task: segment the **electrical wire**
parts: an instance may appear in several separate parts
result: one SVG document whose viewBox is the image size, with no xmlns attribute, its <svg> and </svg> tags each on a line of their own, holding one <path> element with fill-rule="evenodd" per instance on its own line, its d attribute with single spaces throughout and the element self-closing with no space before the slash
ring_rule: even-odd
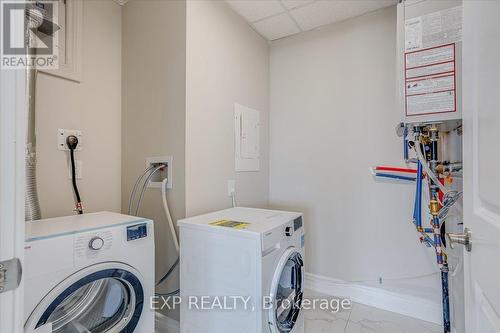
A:
<svg viewBox="0 0 500 333">
<path fill-rule="evenodd" d="M 76 169 L 74 151 L 75 147 L 69 146 L 70 151 L 71 169 L 72 181 L 72 185 L 75 197 L 76 210 L 79 214 L 83 214 L 83 209 L 80 195 L 76 180 Z"/>
<path fill-rule="evenodd" d="M 70 149 L 70 153 L 72 178 L 72 184 L 75 196 L 76 204 L 76 208 L 78 212 L 78 214 L 83 214 L 83 210 L 81 202 L 81 199 L 78 187 L 76 181 L 76 169 L 74 153 L 74 149 Z"/>
</svg>

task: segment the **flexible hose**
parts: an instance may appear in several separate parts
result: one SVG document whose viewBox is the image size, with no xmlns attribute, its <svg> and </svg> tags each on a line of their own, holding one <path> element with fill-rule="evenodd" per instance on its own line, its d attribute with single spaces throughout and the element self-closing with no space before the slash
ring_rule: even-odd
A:
<svg viewBox="0 0 500 333">
<path fill-rule="evenodd" d="M 26 179 L 25 210 L 25 220 L 28 221 L 38 220 L 41 219 L 41 211 L 39 203 L 37 191 L 36 170 L 36 160 L 28 155 L 25 157 L 26 163 Z"/>
<path fill-rule="evenodd" d="M 155 293 L 156 296 L 160 296 L 167 297 L 174 296 L 180 293 L 180 289 L 178 289 L 174 291 L 169 293 Z"/>
<path fill-rule="evenodd" d="M 146 180 L 143 185 L 139 198 L 135 212 L 134 216 L 138 216 L 139 211 L 142 201 L 143 197 L 148 185 L 149 185 L 151 179 L 156 172 L 161 169 L 165 167 L 165 165 L 159 165 L 161 166 L 157 166 L 147 177 Z"/>
<path fill-rule="evenodd" d="M 180 261 L 180 260 L 179 256 L 176 260 L 164 275 L 157 283 L 156 286 L 158 286 L 162 283 L 171 275 L 174 270 L 178 265 Z"/>
<path fill-rule="evenodd" d="M 41 210 L 37 191 L 36 168 L 36 146 L 35 123 L 35 105 L 36 91 L 37 71 L 36 69 L 26 70 L 28 108 L 27 106 L 26 138 L 25 177 L 26 177 L 25 192 L 25 220 L 28 221 L 37 220 L 41 219 Z"/>
<path fill-rule="evenodd" d="M 170 212 L 168 205 L 166 194 L 166 192 L 168 180 L 166 177 L 162 182 L 161 192 L 164 211 L 169 225 L 172 237 L 178 255 L 179 251 L 179 242 L 174 225 Z"/>
<path fill-rule="evenodd" d="M 137 180 L 135 183 L 129 199 L 128 206 L 128 213 L 129 215 L 132 214 L 132 204 L 136 194 L 137 189 L 139 185 L 142 180 L 146 175 L 146 174 L 154 168 L 154 165 L 150 165 Z"/>
<path fill-rule="evenodd" d="M 425 158 L 424 157 L 422 152 L 420 148 L 420 144 L 417 142 L 415 142 L 414 146 L 413 146 L 419 160 L 424 170 L 431 180 L 438 186 L 441 191 L 445 194 L 449 191 L 439 180 L 432 170 L 429 167 Z"/>
<path fill-rule="evenodd" d="M 135 194 L 142 179 L 147 175 L 146 179 L 143 185 L 141 190 L 141 194 L 136 208 L 136 215 L 137 215 L 141 205 L 144 193 L 153 175 L 159 170 L 166 165 L 161 165 L 156 167 L 152 166 L 148 167 L 143 173 L 137 180 L 135 184 L 130 197 L 128 207 L 130 215 L 133 207 L 133 202 L 135 198 Z M 176 247 L 177 253 L 179 252 L 179 243 L 178 239 L 168 205 L 168 202 L 166 196 L 166 192 L 168 179 L 164 179 L 162 182 L 162 186 L 161 188 L 163 207 L 171 232 L 175 247 Z M 156 285 L 158 286 L 162 283 L 172 274 L 174 270 L 178 265 L 181 259 L 178 256 L 176 260 L 163 276 Z M 169 293 L 156 293 L 157 296 L 165 296 L 165 297 L 177 295 L 180 291 L 180 288 L 174 291 Z"/>
</svg>

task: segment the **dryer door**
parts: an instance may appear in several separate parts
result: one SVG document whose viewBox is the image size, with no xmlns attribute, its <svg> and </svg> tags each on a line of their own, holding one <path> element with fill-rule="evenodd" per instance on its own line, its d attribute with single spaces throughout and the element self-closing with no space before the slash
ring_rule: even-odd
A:
<svg viewBox="0 0 500 333">
<path fill-rule="evenodd" d="M 273 280 L 271 290 L 271 294 L 273 305 L 269 315 L 269 321 L 271 325 L 271 331 L 278 333 L 291 332 L 296 325 L 301 309 L 303 297 L 303 284 L 304 268 L 302 256 L 298 249 L 292 247 L 287 249 L 280 260 L 275 274 Z"/>
<path fill-rule="evenodd" d="M 28 332 L 48 324 L 52 326 L 52 333 L 99 333 L 103 332 L 110 333 L 126 333 L 133 332 L 141 316 L 144 302 L 144 292 L 140 275 L 129 266 L 118 263 L 107 263 L 89 267 L 71 276 L 56 287 L 44 298 L 30 316 L 26 325 L 26 331 Z"/>
</svg>

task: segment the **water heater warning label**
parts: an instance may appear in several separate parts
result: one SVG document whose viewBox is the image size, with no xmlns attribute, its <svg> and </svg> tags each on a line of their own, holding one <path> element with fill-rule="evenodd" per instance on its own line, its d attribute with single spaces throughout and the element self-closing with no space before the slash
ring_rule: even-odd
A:
<svg viewBox="0 0 500 333">
<path fill-rule="evenodd" d="M 437 113 L 456 112 L 456 88 L 455 43 L 405 53 L 405 104 L 407 116 L 414 116 Z"/>
<path fill-rule="evenodd" d="M 427 48 L 439 45 L 459 42 L 462 38 L 462 6 L 455 7 L 436 12 L 431 13 L 427 15 L 412 18 L 405 20 L 405 51 L 413 51 L 423 48 Z"/>
</svg>

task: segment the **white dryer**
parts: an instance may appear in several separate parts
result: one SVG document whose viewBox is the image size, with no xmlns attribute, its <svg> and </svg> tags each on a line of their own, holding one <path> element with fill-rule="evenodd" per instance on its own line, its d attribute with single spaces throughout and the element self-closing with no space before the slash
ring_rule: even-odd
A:
<svg viewBox="0 0 500 333">
<path fill-rule="evenodd" d="M 150 298 L 154 293 L 154 238 L 153 221 L 109 212 L 96 213 L 28 222 L 26 230 L 25 257 L 25 332 L 29 333 L 38 330 L 45 332 L 84 333 L 132 333 L 154 333 L 154 311 L 150 309 Z"/>
<path fill-rule="evenodd" d="M 303 294 L 304 264 L 304 230 L 302 214 L 298 213 L 238 207 L 178 221 L 180 229 L 181 296 L 183 301 L 181 307 L 181 333 L 213 333 L 227 332 L 250 333 L 283 333 L 303 331 L 303 320 L 301 309 Z M 235 299 L 242 296 L 246 301 Z"/>
</svg>

